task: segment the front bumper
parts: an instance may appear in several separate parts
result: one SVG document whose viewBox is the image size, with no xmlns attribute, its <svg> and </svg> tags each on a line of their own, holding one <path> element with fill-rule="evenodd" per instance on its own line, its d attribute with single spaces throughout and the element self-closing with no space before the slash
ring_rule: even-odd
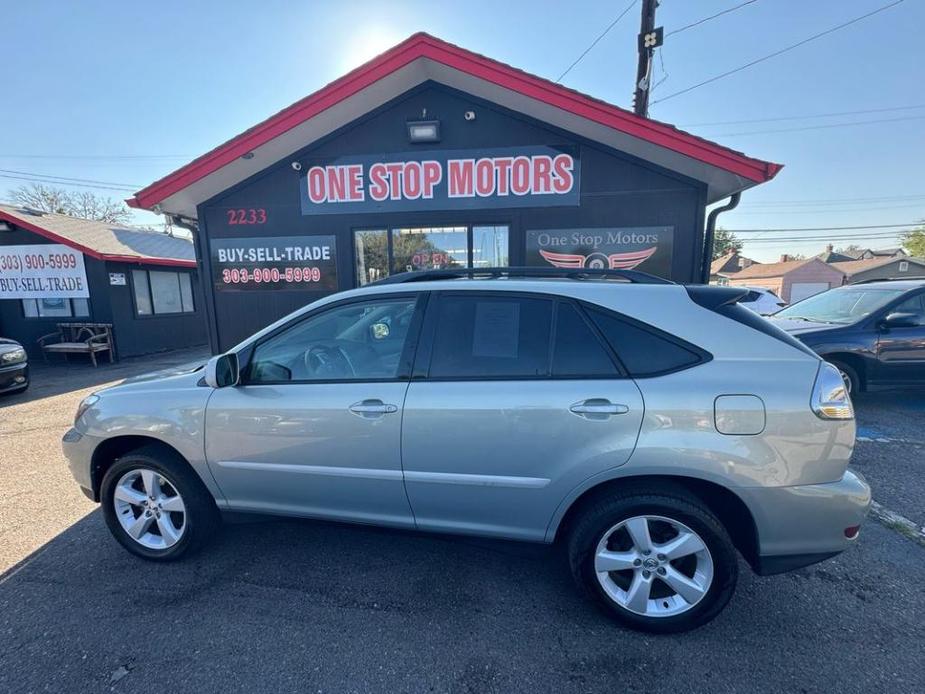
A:
<svg viewBox="0 0 925 694">
<path fill-rule="evenodd" d="M 92 469 L 92 456 L 99 442 L 97 438 L 83 434 L 72 428 L 65 433 L 62 439 L 62 449 L 73 477 L 87 496 L 93 500 L 97 500 L 93 491 Z"/>
<path fill-rule="evenodd" d="M 28 361 L 10 366 L 0 368 L 0 393 L 18 390 L 27 386 L 29 382 L 29 372 Z"/>
<path fill-rule="evenodd" d="M 759 545 L 755 568 L 756 572 L 763 575 L 788 571 L 826 559 L 847 549 L 857 538 L 856 532 L 851 538 L 846 535 L 846 530 L 862 524 L 872 500 L 870 487 L 861 475 L 849 470 L 837 481 L 831 483 L 772 488 L 747 488 L 737 490 L 750 509 L 756 524 Z"/>
</svg>

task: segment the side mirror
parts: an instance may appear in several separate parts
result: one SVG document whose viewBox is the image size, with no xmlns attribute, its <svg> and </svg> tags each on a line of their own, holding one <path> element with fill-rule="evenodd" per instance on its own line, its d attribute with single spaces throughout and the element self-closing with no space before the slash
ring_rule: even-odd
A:
<svg viewBox="0 0 925 694">
<path fill-rule="evenodd" d="M 220 388 L 237 385 L 239 378 L 239 367 L 237 354 L 233 353 L 228 353 L 213 357 L 206 363 L 204 378 L 205 382 L 212 388 Z"/>
<path fill-rule="evenodd" d="M 892 312 L 885 317 L 882 321 L 883 326 L 891 328 L 908 327 L 916 327 L 920 325 L 921 319 L 918 314 L 911 312 Z"/>
</svg>

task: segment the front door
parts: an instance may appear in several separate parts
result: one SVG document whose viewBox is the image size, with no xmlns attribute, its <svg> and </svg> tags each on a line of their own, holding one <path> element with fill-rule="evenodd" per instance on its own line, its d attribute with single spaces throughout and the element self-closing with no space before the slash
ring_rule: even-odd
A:
<svg viewBox="0 0 925 694">
<path fill-rule="evenodd" d="M 901 327 L 881 327 L 878 339 L 878 373 L 877 378 L 879 382 L 897 384 L 925 382 L 925 293 L 920 293 L 891 308 L 886 314 L 899 312 L 912 314 L 918 317 L 915 321 L 918 325 Z"/>
<path fill-rule="evenodd" d="M 216 390 L 208 404 L 206 416 L 206 455 L 214 477 L 232 508 L 411 526 L 414 522 L 403 486 L 400 451 L 401 418 L 420 312 L 417 296 L 401 295 L 332 306 L 297 320 L 258 342 L 243 372 L 241 385 Z"/>
<path fill-rule="evenodd" d="M 574 487 L 594 473 L 626 463 L 635 445 L 643 414 L 642 395 L 633 380 L 624 377 L 577 307 L 568 301 L 510 293 L 438 293 L 431 297 L 415 374 L 406 397 L 402 438 L 406 487 L 419 528 L 542 540 L 555 507 Z"/>
</svg>

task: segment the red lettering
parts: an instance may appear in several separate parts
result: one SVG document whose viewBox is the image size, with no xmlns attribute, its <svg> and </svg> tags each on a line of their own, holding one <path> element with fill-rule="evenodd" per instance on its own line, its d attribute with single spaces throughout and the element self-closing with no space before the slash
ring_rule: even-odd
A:
<svg viewBox="0 0 925 694">
<path fill-rule="evenodd" d="M 475 167 L 475 187 L 477 195 L 484 197 L 492 195 L 495 189 L 495 170 L 493 160 L 485 158 L 477 161 Z"/>
<path fill-rule="evenodd" d="M 351 201 L 363 201 L 365 197 L 362 178 L 363 170 L 363 166 L 359 164 L 346 166 L 348 179 L 348 199 Z"/>
<path fill-rule="evenodd" d="M 509 184 L 511 169 L 514 159 L 510 157 L 498 157 L 494 161 L 497 172 L 497 194 L 500 196 L 507 196 L 509 191 Z"/>
<path fill-rule="evenodd" d="M 531 162 L 530 158 L 523 156 L 519 156 L 514 159 L 511 174 L 511 190 L 515 195 L 522 196 L 530 193 L 531 173 Z"/>
<path fill-rule="evenodd" d="M 319 204 L 325 202 L 326 198 L 325 175 L 323 167 L 312 167 L 308 172 L 306 177 L 307 183 L 307 191 L 309 198 L 312 203 Z"/>
<path fill-rule="evenodd" d="M 403 196 L 407 199 L 416 199 L 421 196 L 422 184 L 422 168 L 419 162 L 408 162 L 404 165 L 402 181 Z"/>
<path fill-rule="evenodd" d="M 551 178 L 552 160 L 549 156 L 538 156 L 533 159 L 533 192 L 536 194 L 547 194 L 552 192 L 552 182 Z"/>
<path fill-rule="evenodd" d="M 375 163 L 370 166 L 369 175 L 370 182 L 369 187 L 370 197 L 375 201 L 384 201 L 388 196 L 389 191 L 387 182 L 385 178 L 386 174 L 385 165 L 381 163 Z"/>
<path fill-rule="evenodd" d="M 427 199 L 433 198 L 434 187 L 442 181 L 442 168 L 440 162 L 430 160 L 422 162 L 423 170 L 423 187 L 422 196 Z"/>
<path fill-rule="evenodd" d="M 327 198 L 329 202 L 340 202 L 344 200 L 346 196 L 347 181 L 346 180 L 346 167 L 342 166 L 331 166 L 326 169 L 327 177 Z"/>
<path fill-rule="evenodd" d="M 390 198 L 393 200 L 400 200 L 402 193 L 401 189 L 402 183 L 402 170 L 404 166 L 402 162 L 392 162 L 384 165 L 388 175 L 390 191 Z"/>
<path fill-rule="evenodd" d="M 558 154 L 553 161 L 554 176 L 553 183 L 553 190 L 560 194 L 570 192 L 574 184 L 573 168 L 574 164 L 572 156 L 567 154 Z"/>
<path fill-rule="evenodd" d="M 464 160 L 448 160 L 448 195 L 451 198 L 462 197 L 474 197 L 473 184 L 473 179 L 474 159 L 466 159 Z"/>
</svg>

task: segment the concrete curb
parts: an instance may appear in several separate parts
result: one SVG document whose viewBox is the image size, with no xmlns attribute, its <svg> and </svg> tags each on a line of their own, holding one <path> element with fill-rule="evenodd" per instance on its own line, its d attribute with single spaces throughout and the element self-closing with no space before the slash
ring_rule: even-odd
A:
<svg viewBox="0 0 925 694">
<path fill-rule="evenodd" d="M 912 521 L 901 515 L 887 509 L 875 501 L 872 501 L 869 511 L 869 515 L 874 518 L 887 527 L 896 531 L 923 546 L 925 546 L 925 527 L 921 527 Z"/>
</svg>

